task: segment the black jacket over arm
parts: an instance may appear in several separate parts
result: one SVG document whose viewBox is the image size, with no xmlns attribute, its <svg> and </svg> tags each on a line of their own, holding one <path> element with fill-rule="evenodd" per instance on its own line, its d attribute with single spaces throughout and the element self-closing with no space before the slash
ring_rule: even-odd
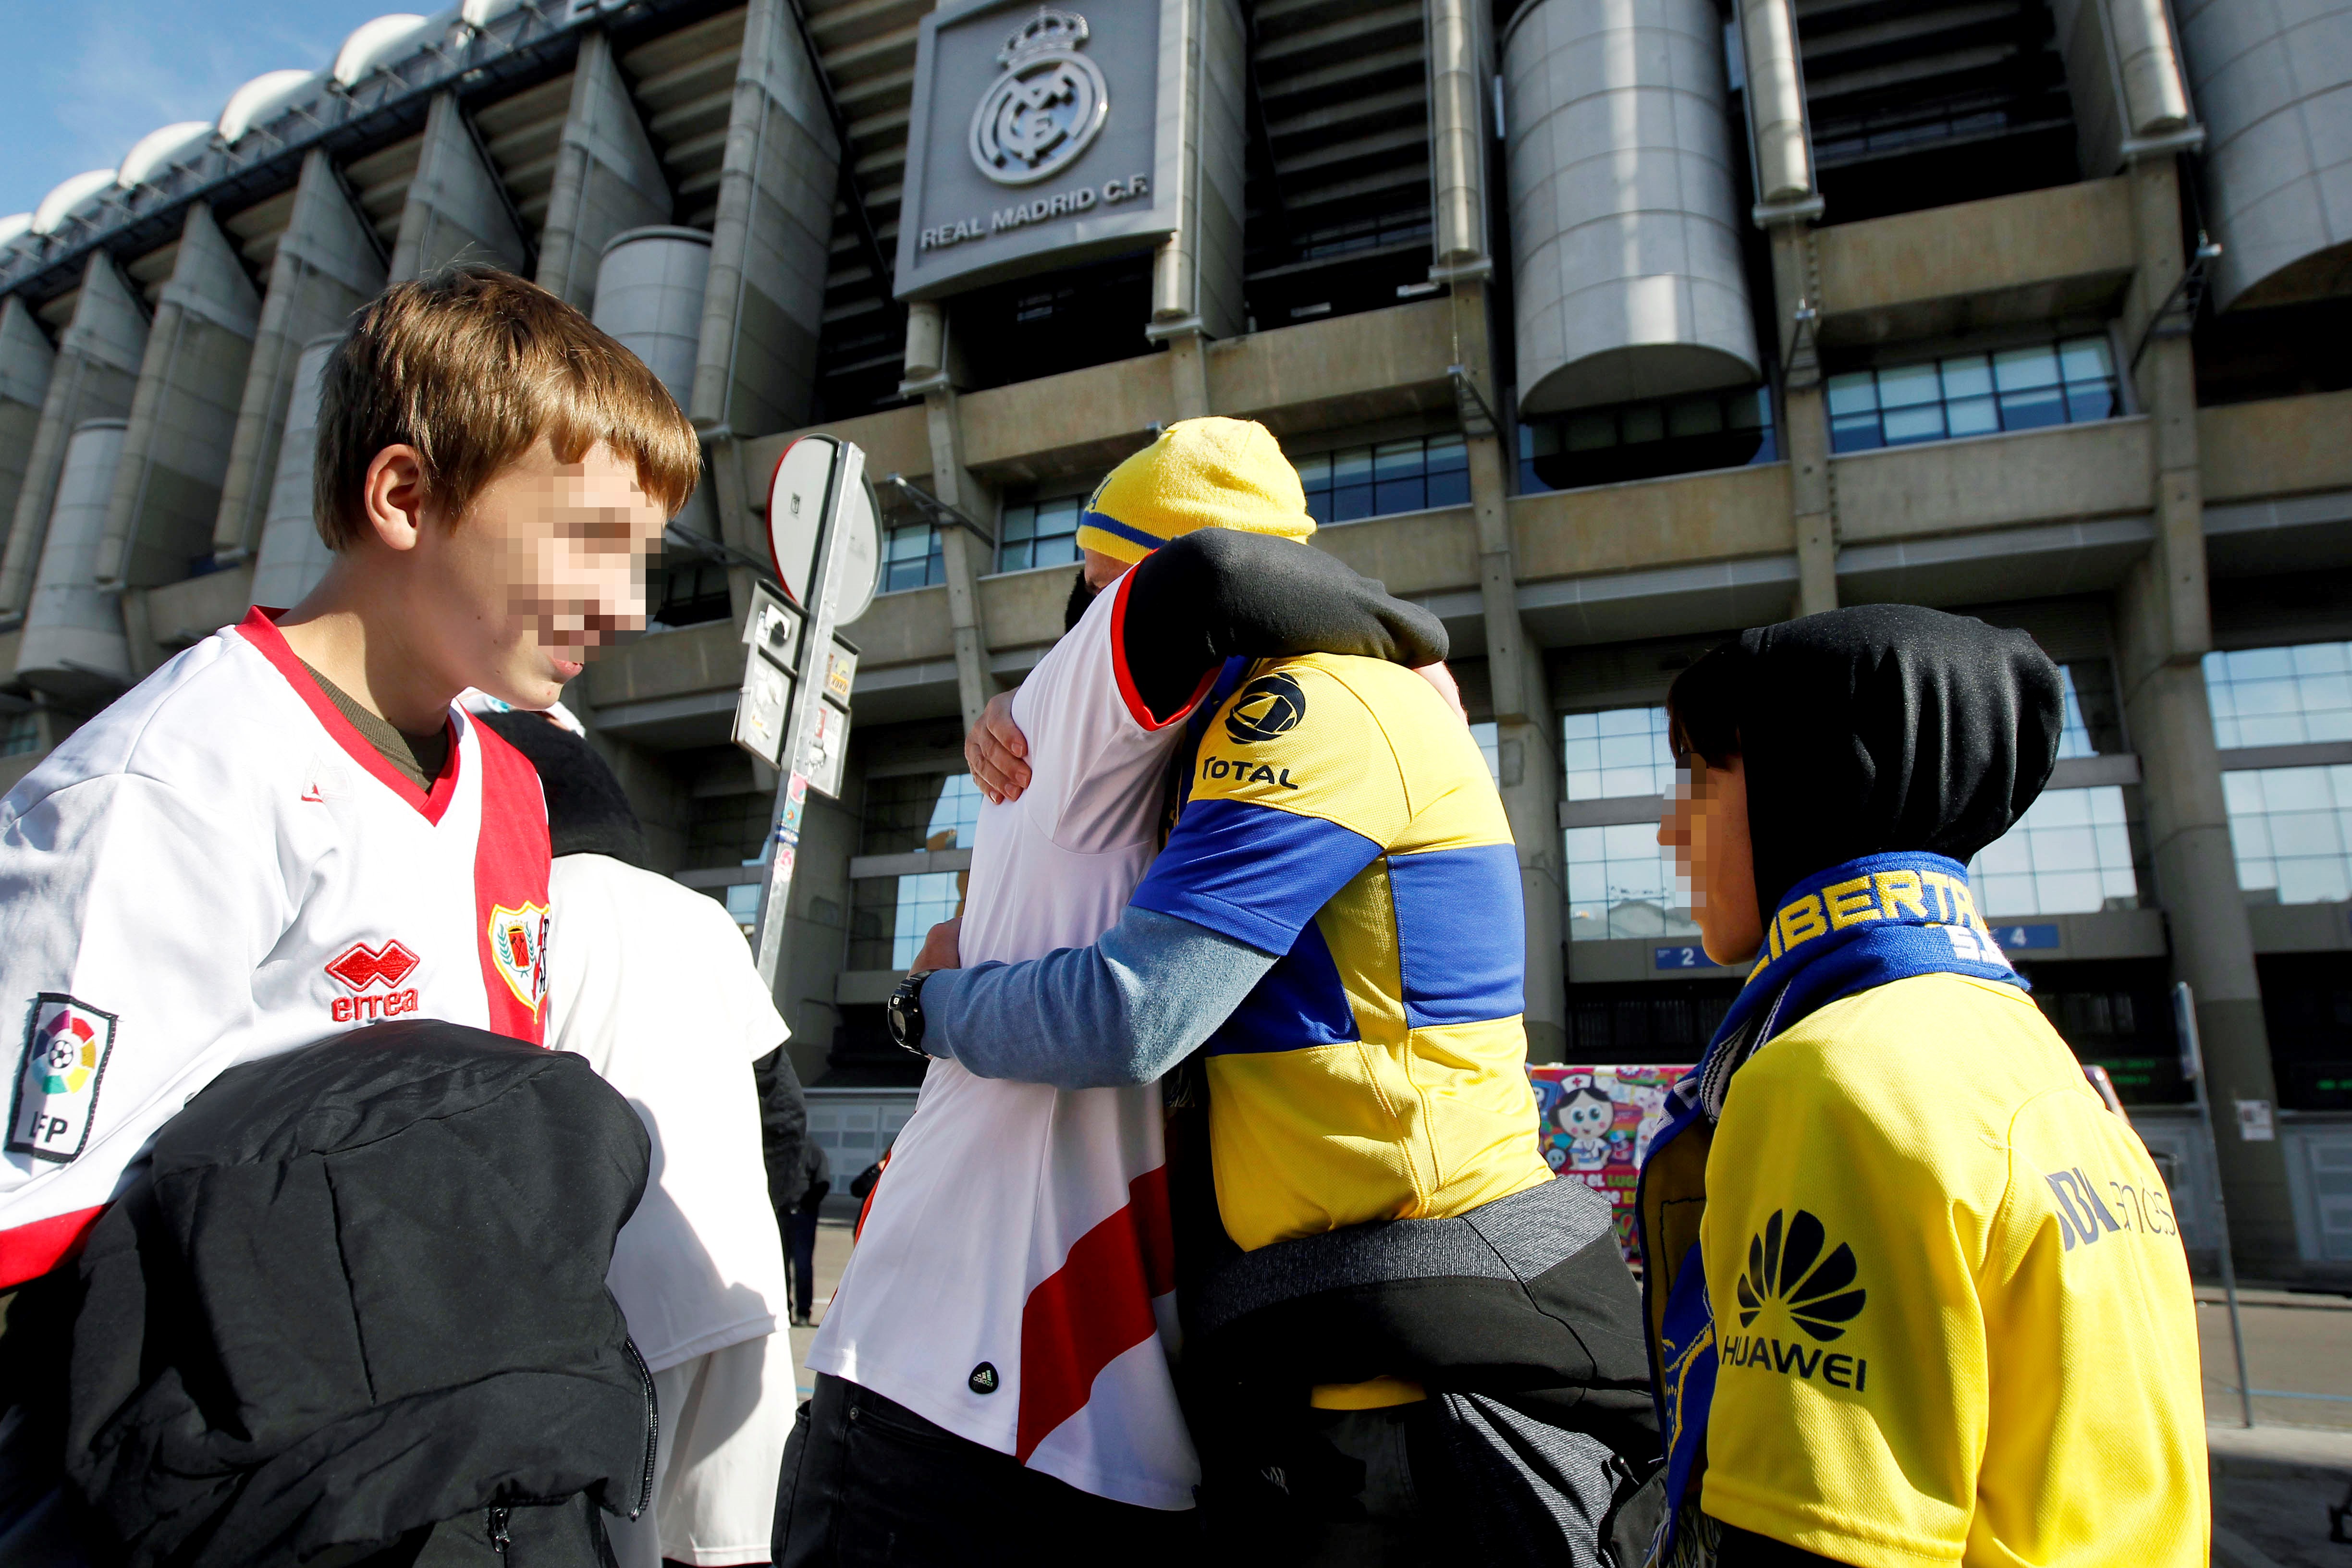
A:
<svg viewBox="0 0 2352 1568">
<path fill-rule="evenodd" d="M 595 1565 L 605 1549 L 588 1500 L 632 1517 L 648 1504 L 655 1416 L 652 1385 L 604 1283 L 616 1232 L 636 1205 L 648 1173 L 648 1139 L 635 1114 L 583 1058 L 447 1023 L 400 1020 L 225 1072 L 163 1128 L 151 1161 L 94 1228 L 79 1270 L 85 1298 L 74 1330 L 67 1470 L 110 1559 L 134 1564 L 242 1565 L 363 1561 L 373 1547 L 415 1547 L 433 1533 L 431 1561 Z"/>
</svg>

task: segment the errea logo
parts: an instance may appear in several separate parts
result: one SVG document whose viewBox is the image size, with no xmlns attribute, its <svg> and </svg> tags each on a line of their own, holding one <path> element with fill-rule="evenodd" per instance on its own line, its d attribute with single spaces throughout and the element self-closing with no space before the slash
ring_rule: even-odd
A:
<svg viewBox="0 0 2352 1568">
<path fill-rule="evenodd" d="M 1866 1290 L 1853 1286 L 1859 1271 L 1851 1248 L 1842 1243 L 1823 1257 L 1826 1231 L 1819 1218 L 1800 1208 L 1791 1216 L 1776 1210 L 1749 1245 L 1748 1267 L 1737 1281 L 1739 1328 L 1748 1330 L 1769 1308 L 1778 1308 L 1807 1338 L 1823 1343 L 1841 1339 L 1866 1304 Z M 1726 1335 L 1720 1349 L 1723 1365 L 1761 1368 L 1810 1380 L 1817 1373 L 1830 1385 L 1861 1391 L 1866 1389 L 1867 1360 L 1808 1346 L 1802 1339 L 1781 1340 L 1759 1333 Z"/>
<path fill-rule="evenodd" d="M 1307 703 L 1299 683 L 1290 675 L 1279 672 L 1260 677 L 1244 687 L 1229 706 L 1224 718 L 1225 730 L 1234 742 L 1246 744 L 1270 741 L 1296 727 L 1304 718 Z"/>
</svg>

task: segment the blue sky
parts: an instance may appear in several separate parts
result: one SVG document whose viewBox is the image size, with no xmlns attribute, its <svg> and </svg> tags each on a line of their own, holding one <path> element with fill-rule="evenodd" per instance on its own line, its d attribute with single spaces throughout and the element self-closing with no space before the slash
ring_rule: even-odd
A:
<svg viewBox="0 0 2352 1568">
<path fill-rule="evenodd" d="M 0 216 L 29 210 L 59 181 L 88 169 L 114 166 L 140 136 L 173 121 L 215 119 L 232 90 L 252 77 L 280 68 L 324 68 L 349 31 L 372 16 L 400 7 L 400 0 L 0 0 L 0 46 L 12 60 L 10 90 L 0 94 Z"/>
</svg>

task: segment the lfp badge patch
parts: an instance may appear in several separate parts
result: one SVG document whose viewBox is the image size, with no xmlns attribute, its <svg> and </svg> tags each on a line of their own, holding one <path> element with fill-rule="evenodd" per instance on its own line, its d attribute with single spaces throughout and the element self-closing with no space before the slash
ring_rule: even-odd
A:
<svg viewBox="0 0 2352 1568">
<path fill-rule="evenodd" d="M 548 989 L 545 962 L 549 916 L 548 907 L 528 902 L 520 907 L 493 906 L 486 932 L 494 964 L 519 1001 L 534 1015 L 538 1013 Z"/>
<path fill-rule="evenodd" d="M 103 1073 L 115 1038 L 117 1017 L 63 994 L 41 993 L 37 997 L 11 1114 L 6 1150 L 57 1163 L 68 1163 L 86 1149 Z"/>
</svg>

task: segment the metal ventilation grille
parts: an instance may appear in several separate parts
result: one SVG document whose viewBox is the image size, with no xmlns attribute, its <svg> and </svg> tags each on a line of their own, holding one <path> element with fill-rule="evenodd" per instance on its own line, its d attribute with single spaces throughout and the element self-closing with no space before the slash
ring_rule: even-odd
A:
<svg viewBox="0 0 2352 1568">
<path fill-rule="evenodd" d="M 1423 6 L 1419 0 L 1369 5 L 1349 0 L 1261 0 L 1251 12 L 1252 54 L 1249 179 L 1245 243 L 1249 306 L 1261 329 L 1287 325 L 1290 320 L 1395 303 L 1397 283 L 1421 281 L 1428 265 L 1431 190 Z"/>
<path fill-rule="evenodd" d="M 632 90 L 677 201 L 676 222 L 709 232 L 714 226 L 725 146 L 746 17 L 745 7 L 739 7 L 619 52 L 617 62 Z"/>
<path fill-rule="evenodd" d="M 885 256 L 895 256 L 906 160 L 919 21 L 933 8 L 930 0 L 842 0 L 808 5 L 810 29 L 850 137 L 846 159 Z M 903 350 L 903 320 L 891 300 L 889 281 L 870 262 L 857 219 L 845 200 L 837 201 L 830 252 L 820 356 L 820 396 L 828 416 L 856 414 L 894 397 Z"/>
<path fill-rule="evenodd" d="M 2055 182 L 2042 165 L 2055 161 L 2065 166 L 2056 179 L 2072 179 L 2072 108 L 2045 0 L 1801 0 L 1796 8 L 1816 162 L 1824 172 L 1975 146 L 1965 178 L 1983 190 L 1937 184 L 1901 205 L 1936 205 Z M 1990 161 L 2023 156 L 2026 162 L 2005 180 L 1987 168 Z M 1841 208 L 1838 218 L 1864 216 Z M 2011 142 L 1997 153 L 1986 143 Z"/>
<path fill-rule="evenodd" d="M 478 109 L 472 117 L 482 143 L 529 237 L 535 239 L 544 228 L 563 124 L 569 109 L 573 73 L 570 71 Z"/>
</svg>

